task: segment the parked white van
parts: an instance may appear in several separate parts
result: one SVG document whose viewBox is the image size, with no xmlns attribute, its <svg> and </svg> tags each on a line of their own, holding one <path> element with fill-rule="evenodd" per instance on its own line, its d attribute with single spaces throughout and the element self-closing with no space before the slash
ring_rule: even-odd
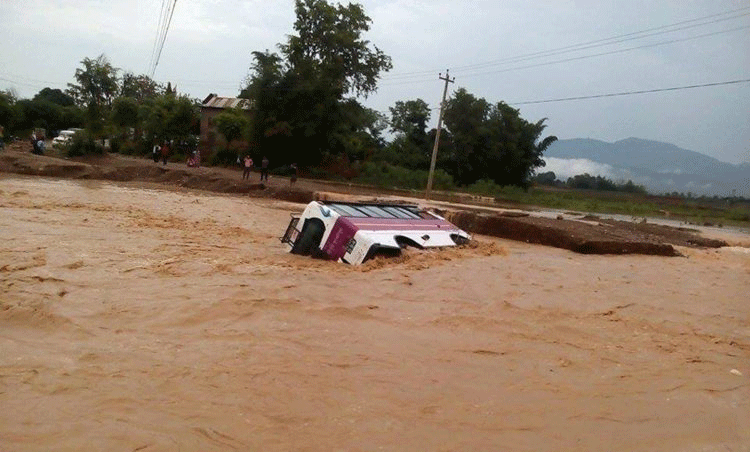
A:
<svg viewBox="0 0 750 452">
<path fill-rule="evenodd" d="M 63 130 L 59 132 L 57 137 L 52 140 L 52 146 L 64 145 L 69 144 L 72 140 L 73 136 L 76 132 L 82 129 L 70 129 L 68 130 Z"/>
</svg>

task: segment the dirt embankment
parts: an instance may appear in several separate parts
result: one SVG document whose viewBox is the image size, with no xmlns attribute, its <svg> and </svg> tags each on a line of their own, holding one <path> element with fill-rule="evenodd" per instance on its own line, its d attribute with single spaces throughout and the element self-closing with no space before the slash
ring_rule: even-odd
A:
<svg viewBox="0 0 750 452">
<path fill-rule="evenodd" d="M 453 207 L 443 213 L 449 220 L 468 232 L 551 246 L 586 254 L 643 254 L 667 256 L 681 255 L 673 246 L 692 247 L 715 247 L 728 246 L 725 241 L 702 238 L 696 230 L 652 224 L 600 219 L 595 217 L 585 217 L 579 220 L 545 218 L 534 216 L 478 213 L 469 209 Z M 270 184 L 259 183 L 256 177 L 244 182 L 237 170 L 222 168 L 189 168 L 181 164 L 160 165 L 147 160 L 111 155 L 74 160 L 32 155 L 25 147 L 29 143 L 14 143 L 0 157 L 0 172 L 61 178 L 149 182 L 222 193 L 230 193 L 277 199 L 293 202 L 306 203 L 316 198 L 318 192 L 353 191 L 339 185 L 316 181 L 301 180 L 292 187 L 285 178 L 274 178 Z M 359 188 L 356 192 L 360 195 L 377 196 L 378 192 Z"/>
<path fill-rule="evenodd" d="M 584 254 L 640 254 L 670 256 L 681 255 L 673 246 L 717 248 L 728 244 L 724 241 L 701 237 L 695 230 L 653 224 L 622 221 L 589 217 L 581 221 L 525 216 L 515 216 L 491 215 L 462 211 L 445 213 L 449 220 L 463 229 L 475 233 L 561 248 Z"/>
</svg>

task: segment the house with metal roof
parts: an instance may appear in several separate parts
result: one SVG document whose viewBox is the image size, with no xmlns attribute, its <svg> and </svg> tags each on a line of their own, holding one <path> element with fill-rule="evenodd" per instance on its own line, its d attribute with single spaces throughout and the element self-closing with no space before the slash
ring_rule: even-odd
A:
<svg viewBox="0 0 750 452">
<path fill-rule="evenodd" d="M 203 101 L 200 108 L 201 114 L 200 131 L 201 129 L 200 141 L 202 150 L 209 150 L 214 148 L 218 134 L 213 123 L 213 118 L 224 110 L 238 108 L 245 111 L 250 115 L 253 104 L 251 100 L 231 97 L 221 97 L 211 92 Z"/>
</svg>

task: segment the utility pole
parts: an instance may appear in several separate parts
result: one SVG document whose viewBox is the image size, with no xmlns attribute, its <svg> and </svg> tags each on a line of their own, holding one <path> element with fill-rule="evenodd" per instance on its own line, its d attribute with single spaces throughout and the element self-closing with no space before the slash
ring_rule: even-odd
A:
<svg viewBox="0 0 750 452">
<path fill-rule="evenodd" d="M 432 188 L 433 178 L 436 162 L 436 158 L 439 145 L 439 141 L 442 127 L 443 112 L 448 88 L 448 83 L 454 83 L 455 77 L 452 80 L 449 76 L 449 71 L 446 69 L 446 75 L 444 78 L 440 72 L 439 79 L 445 81 L 445 84 L 442 99 L 440 106 L 439 117 L 436 133 L 435 141 L 431 159 L 430 169 L 429 172 L 427 186 L 425 193 L 425 199 L 429 199 Z"/>
</svg>

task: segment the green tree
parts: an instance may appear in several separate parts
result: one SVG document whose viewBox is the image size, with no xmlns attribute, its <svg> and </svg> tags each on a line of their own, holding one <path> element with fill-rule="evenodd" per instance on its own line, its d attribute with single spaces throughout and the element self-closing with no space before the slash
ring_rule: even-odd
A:
<svg viewBox="0 0 750 452">
<path fill-rule="evenodd" d="M 63 107 L 47 100 L 34 100 L 24 99 L 17 102 L 23 121 L 19 125 L 21 129 L 41 128 L 46 129 L 48 133 L 54 130 L 58 130 L 63 126 L 62 119 Z"/>
<path fill-rule="evenodd" d="M 102 54 L 95 59 L 85 58 L 80 62 L 84 67 L 76 69 L 75 78 L 78 84 L 68 84 L 69 89 L 67 93 L 74 99 L 79 106 L 87 107 L 93 104 L 97 106 L 99 110 L 106 111 L 119 92 L 119 88 L 118 69 L 114 68 L 105 55 Z"/>
<path fill-rule="evenodd" d="M 452 145 L 443 144 L 441 135 L 439 154 L 447 157 L 448 165 L 445 169 L 453 176 L 455 181 L 462 185 L 468 185 L 482 179 L 495 179 L 487 175 L 488 171 L 486 157 L 488 151 L 489 137 L 488 119 L 492 107 L 485 99 L 477 98 L 461 87 L 448 102 L 444 114 L 444 123 L 449 132 L 450 141 Z"/>
<path fill-rule="evenodd" d="M 72 106 L 76 103 L 73 98 L 59 89 L 54 89 L 47 87 L 41 90 L 34 96 L 33 100 L 45 100 L 64 107 Z"/>
<path fill-rule="evenodd" d="M 164 94 L 141 105 L 138 111 L 139 122 L 143 124 L 148 137 L 148 142 L 152 143 L 158 141 L 173 140 L 178 141 L 191 140 L 200 120 L 198 107 L 195 102 L 187 97 Z"/>
<path fill-rule="evenodd" d="M 16 131 L 23 121 L 22 112 L 17 105 L 17 97 L 14 92 L 7 90 L 0 90 L 0 126 L 4 126 L 4 133 L 6 137 L 12 132 Z"/>
<path fill-rule="evenodd" d="M 551 171 L 540 173 L 533 178 L 533 180 L 535 183 L 540 185 L 555 186 L 559 184 L 555 173 Z"/>
<path fill-rule="evenodd" d="M 254 63 L 241 95 L 253 101 L 253 115 L 248 136 L 259 157 L 265 153 L 278 164 L 298 163 L 302 166 L 320 165 L 325 161 L 358 160 L 371 153 L 381 142 L 369 132 L 378 132 L 378 118 L 353 99 L 345 97 L 350 94 L 366 96 L 374 92 L 380 73 L 392 67 L 390 58 L 363 38 L 371 22 L 360 5 L 334 6 L 323 0 L 297 0 L 295 4 L 296 21 L 294 25 L 295 33 L 280 47 L 282 56 L 269 52 L 253 52 Z"/>
<path fill-rule="evenodd" d="M 389 108 L 391 115 L 391 131 L 395 133 L 400 133 L 417 140 L 422 140 L 426 139 L 427 133 L 427 124 L 430 120 L 431 112 L 427 103 L 421 99 L 406 101 L 397 101 L 394 106 Z"/>
<path fill-rule="evenodd" d="M 375 91 L 380 73 L 392 69 L 391 59 L 375 46 L 370 47 L 370 43 L 361 36 L 369 30 L 371 21 L 360 4 L 333 5 L 323 0 L 296 0 L 295 5 L 296 20 L 294 26 L 297 35 L 290 35 L 286 44 L 280 47 L 292 69 L 306 79 L 316 79 L 331 86 L 341 96 L 351 91 L 359 95 L 367 96 Z"/>
<path fill-rule="evenodd" d="M 129 97 L 134 99 L 139 102 L 142 102 L 146 99 L 153 99 L 165 92 L 165 88 L 146 75 L 136 75 L 130 71 L 123 74 L 121 84 L 119 96 L 124 97 Z"/>
<path fill-rule="evenodd" d="M 86 109 L 85 117 L 86 126 L 94 137 L 98 138 L 102 137 L 106 123 L 105 119 L 109 114 L 112 103 L 119 93 L 118 69 L 114 68 L 104 54 L 95 59 L 85 58 L 81 62 L 83 67 L 76 69 L 75 78 L 78 84 L 68 84 L 67 94 L 74 98 L 76 104 Z"/>
<path fill-rule="evenodd" d="M 493 169 L 493 178 L 499 185 L 514 185 L 526 188 L 530 186 L 531 180 L 537 168 L 545 166 L 543 154 L 551 144 L 557 140 L 556 136 L 541 137 L 546 127 L 545 118 L 533 123 L 527 121 L 520 116 L 520 111 L 511 107 L 503 102 L 499 102 L 492 110 L 489 121 L 491 133 L 491 152 L 488 158 L 488 163 Z"/>
<path fill-rule="evenodd" d="M 111 140 L 112 152 L 123 152 L 130 153 L 133 149 L 132 140 L 128 138 L 131 127 L 135 133 L 134 136 L 140 136 L 139 117 L 139 107 L 138 103 L 135 99 L 128 97 L 119 97 L 114 100 L 111 116 L 112 123 L 120 138 Z"/>
<path fill-rule="evenodd" d="M 248 140 L 253 147 L 263 150 L 281 147 L 282 143 L 291 135 L 291 126 L 284 118 L 286 108 L 285 104 L 289 97 L 288 84 L 284 79 L 284 70 L 281 59 L 276 53 L 252 51 L 254 62 L 251 66 L 250 73 L 245 81 L 246 85 L 239 97 L 251 100 L 253 115 L 248 127 Z"/>
<path fill-rule="evenodd" d="M 113 124 L 121 128 L 130 127 L 135 127 L 138 123 L 138 103 L 135 98 L 127 97 L 118 97 L 113 101 L 112 116 L 112 120 Z"/>
<path fill-rule="evenodd" d="M 72 106 L 62 107 L 61 120 L 61 129 L 78 128 L 82 128 L 85 124 L 85 112 L 77 106 L 73 105 Z"/>
<path fill-rule="evenodd" d="M 245 133 L 248 126 L 248 118 L 244 111 L 240 109 L 231 109 L 223 112 L 214 117 L 213 121 L 216 126 L 218 131 L 223 135 L 228 144 L 243 137 L 244 132 Z"/>
<path fill-rule="evenodd" d="M 492 180 L 499 185 L 512 185 L 527 188 L 530 184 L 536 168 L 544 166 L 543 153 L 557 138 L 553 136 L 542 138 L 546 119 L 531 123 L 521 117 L 519 111 L 502 102 L 492 105 L 483 99 L 475 97 L 461 87 L 448 102 L 445 112 L 445 123 L 450 134 L 451 148 L 445 149 L 448 159 L 446 170 L 461 184 L 467 185 L 482 179 Z"/>
<path fill-rule="evenodd" d="M 431 155 L 430 138 L 427 131 L 427 126 L 431 113 L 428 104 L 421 99 L 405 101 L 397 101 L 394 106 L 389 108 L 391 116 L 390 123 L 390 130 L 396 135 L 393 141 L 387 145 L 378 158 L 385 160 L 392 164 L 412 169 L 428 169 Z"/>
</svg>

